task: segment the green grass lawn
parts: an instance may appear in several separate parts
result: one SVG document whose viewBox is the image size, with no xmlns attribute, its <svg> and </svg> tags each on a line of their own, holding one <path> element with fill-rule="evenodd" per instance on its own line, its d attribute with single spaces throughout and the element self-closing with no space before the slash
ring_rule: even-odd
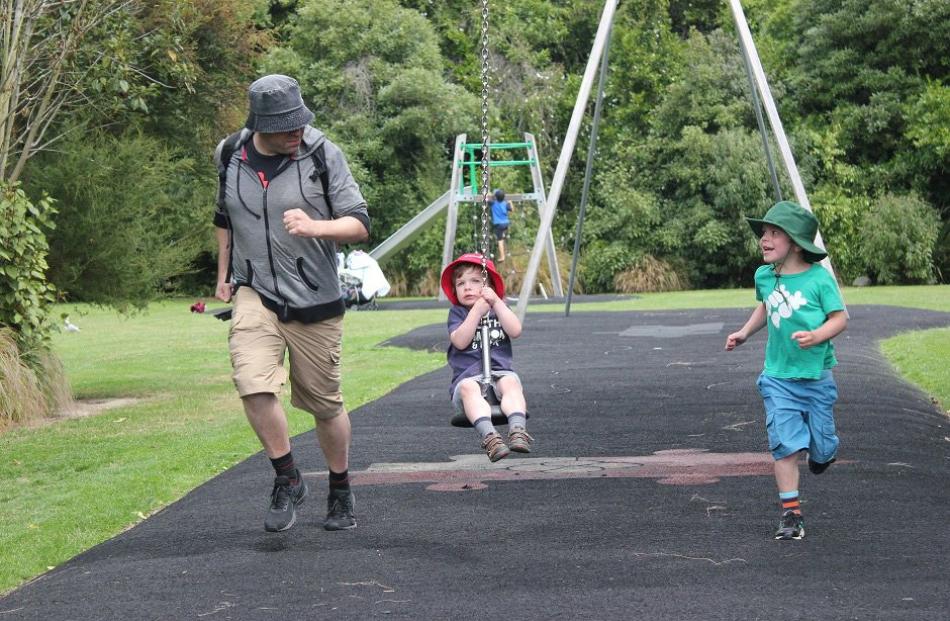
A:
<svg viewBox="0 0 950 621">
<path fill-rule="evenodd" d="M 209 316 L 188 313 L 189 300 L 153 304 L 147 312 L 124 318 L 106 310 L 67 305 L 56 312 L 68 312 L 82 332 L 57 334 L 54 340 L 77 399 L 135 397 L 139 402 L 88 417 L 63 420 L 33 428 L 10 430 L 0 437 L 0 594 L 137 523 L 220 472 L 261 449 L 245 418 L 231 382 L 226 342 L 227 324 Z M 444 322 L 445 309 L 432 310 L 356 312 L 346 315 L 342 387 L 349 410 L 392 391 L 399 384 L 444 365 L 444 354 L 378 346 L 385 340 L 421 325 Z M 946 404 L 950 403 L 950 375 L 946 363 L 950 349 L 950 329 L 895 336 L 882 346 L 900 372 Z M 572 310 L 650 310 L 692 308 L 752 307 L 754 301 L 751 289 L 652 294 L 614 302 L 572 305 Z M 844 295 L 848 304 L 880 303 L 940 310 L 950 309 L 950 286 L 846 289 Z M 292 434 L 312 429 L 312 417 L 288 407 Z M 553 311 L 559 307 L 535 305 L 531 311 Z"/>
</svg>

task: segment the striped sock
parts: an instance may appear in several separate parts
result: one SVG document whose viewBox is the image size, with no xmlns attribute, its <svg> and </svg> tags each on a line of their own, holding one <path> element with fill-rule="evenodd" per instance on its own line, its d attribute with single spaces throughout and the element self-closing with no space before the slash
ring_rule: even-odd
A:
<svg viewBox="0 0 950 621">
<path fill-rule="evenodd" d="M 779 493 L 783 513 L 790 511 L 796 514 L 801 514 L 801 509 L 799 499 L 799 493 L 797 489 L 793 491 Z"/>
<path fill-rule="evenodd" d="M 329 473 L 329 490 L 341 490 L 346 491 L 350 489 L 350 482 L 348 476 L 348 470 L 341 473 L 337 473 L 330 470 Z"/>
<path fill-rule="evenodd" d="M 291 451 L 285 455 L 277 458 L 273 458 L 270 460 L 277 476 L 286 476 L 291 482 L 291 484 L 296 484 L 299 477 Z"/>
</svg>

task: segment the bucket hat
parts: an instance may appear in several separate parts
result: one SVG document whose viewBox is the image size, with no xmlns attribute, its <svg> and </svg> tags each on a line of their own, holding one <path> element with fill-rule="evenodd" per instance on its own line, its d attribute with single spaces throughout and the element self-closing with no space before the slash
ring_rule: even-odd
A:
<svg viewBox="0 0 950 621">
<path fill-rule="evenodd" d="M 453 280 L 453 272 L 458 265 L 465 264 L 470 264 L 479 268 L 482 268 L 482 255 L 479 253 L 467 253 L 462 255 L 446 266 L 441 275 L 441 288 L 449 300 L 454 306 L 459 304 L 455 290 L 455 284 Z M 493 261 L 486 259 L 486 269 L 491 283 L 491 287 L 500 298 L 505 298 L 505 289 L 503 280 L 501 276 L 496 270 Z"/>
<path fill-rule="evenodd" d="M 827 256 L 826 252 L 813 243 L 818 231 L 818 221 L 814 214 L 795 203 L 790 201 L 782 201 L 773 205 L 762 219 L 745 218 L 757 236 L 761 237 L 764 225 L 769 224 L 785 231 L 796 245 L 803 249 L 803 259 L 811 263 L 819 262 Z"/>
<path fill-rule="evenodd" d="M 266 133 L 275 133 L 293 131 L 308 125 L 314 119 L 314 114 L 307 108 L 302 99 L 298 82 L 288 76 L 273 74 L 262 77 L 251 84 L 248 91 L 249 103 L 249 113 L 245 127 L 252 131 Z"/>
</svg>

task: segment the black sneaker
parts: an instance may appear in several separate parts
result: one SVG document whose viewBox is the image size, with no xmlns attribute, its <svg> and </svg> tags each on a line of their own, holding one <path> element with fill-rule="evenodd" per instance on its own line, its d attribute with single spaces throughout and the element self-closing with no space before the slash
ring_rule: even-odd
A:
<svg viewBox="0 0 950 621">
<path fill-rule="evenodd" d="M 351 490 L 337 490 L 331 489 L 329 493 L 327 502 L 328 510 L 324 526 L 325 529 L 330 531 L 351 529 L 357 526 L 356 519 L 354 514 L 355 506 L 355 498 Z"/>
<path fill-rule="evenodd" d="M 790 511 L 786 511 L 783 515 L 779 527 L 774 536 L 774 540 L 799 540 L 803 538 L 805 534 L 803 515 Z"/>
<path fill-rule="evenodd" d="M 813 461 L 809 456 L 807 463 L 810 472 L 816 475 L 822 474 L 828 467 L 836 461 L 836 458 L 833 458 L 827 462 L 821 463 Z"/>
<path fill-rule="evenodd" d="M 295 507 L 303 502 L 308 493 L 308 487 L 300 476 L 296 485 L 292 485 L 288 476 L 276 476 L 271 496 L 271 503 L 265 518 L 265 530 L 269 532 L 279 532 L 289 529 L 295 522 Z"/>
</svg>

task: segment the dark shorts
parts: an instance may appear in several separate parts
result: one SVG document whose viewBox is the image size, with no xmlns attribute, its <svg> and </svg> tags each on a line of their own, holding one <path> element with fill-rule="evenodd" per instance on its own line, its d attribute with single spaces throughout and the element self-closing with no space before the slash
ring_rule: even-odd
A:
<svg viewBox="0 0 950 621">
<path fill-rule="evenodd" d="M 497 223 L 494 227 L 494 231 L 496 240 L 502 240 L 506 237 L 509 226 L 508 224 L 502 225 L 497 225 Z"/>
</svg>

